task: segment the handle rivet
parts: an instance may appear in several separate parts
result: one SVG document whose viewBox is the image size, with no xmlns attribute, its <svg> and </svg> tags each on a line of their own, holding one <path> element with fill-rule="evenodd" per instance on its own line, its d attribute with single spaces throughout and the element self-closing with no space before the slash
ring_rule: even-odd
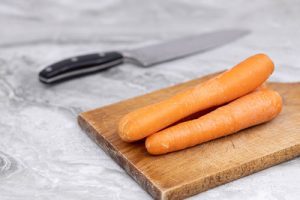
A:
<svg viewBox="0 0 300 200">
<path fill-rule="evenodd" d="M 78 58 L 76 57 L 74 57 L 72 58 L 71 59 L 72 62 L 77 62 L 78 60 Z"/>
<path fill-rule="evenodd" d="M 46 68 L 45 70 L 48 72 L 52 71 L 52 68 L 50 67 Z"/>
<path fill-rule="evenodd" d="M 105 55 L 105 53 L 100 53 L 98 54 L 100 57 L 104 57 Z"/>
</svg>

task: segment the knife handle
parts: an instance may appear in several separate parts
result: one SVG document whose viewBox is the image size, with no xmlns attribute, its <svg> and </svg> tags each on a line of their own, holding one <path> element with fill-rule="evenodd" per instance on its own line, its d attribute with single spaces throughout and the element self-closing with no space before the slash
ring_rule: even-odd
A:
<svg viewBox="0 0 300 200">
<path fill-rule="evenodd" d="M 97 53 L 77 56 L 60 61 L 48 66 L 39 73 L 39 80 L 44 83 L 49 84 L 66 80 L 71 78 L 80 76 L 92 73 L 106 69 L 117 65 L 123 63 L 123 55 L 118 52 L 108 52 L 104 53 Z"/>
</svg>

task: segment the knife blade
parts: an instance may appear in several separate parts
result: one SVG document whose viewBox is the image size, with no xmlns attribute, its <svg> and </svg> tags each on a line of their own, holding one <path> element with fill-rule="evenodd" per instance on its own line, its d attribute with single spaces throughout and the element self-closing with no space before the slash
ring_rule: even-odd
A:
<svg viewBox="0 0 300 200">
<path fill-rule="evenodd" d="M 125 50 L 108 52 L 97 53 L 75 56 L 55 63 L 48 66 L 39 73 L 39 80 L 44 83 L 49 84 L 62 81 L 79 76 L 97 72 L 123 63 L 124 62 L 130 62 L 142 67 L 147 67 L 164 62 L 173 60 L 190 55 L 207 51 L 235 40 L 249 33 L 247 30 L 222 30 L 218 31 L 200 34 L 177 39 L 166 42 L 129 50 Z"/>
</svg>

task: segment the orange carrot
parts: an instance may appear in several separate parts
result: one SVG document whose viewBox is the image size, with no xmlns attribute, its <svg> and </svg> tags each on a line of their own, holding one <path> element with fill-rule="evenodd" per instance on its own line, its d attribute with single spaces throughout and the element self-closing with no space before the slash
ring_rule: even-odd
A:
<svg viewBox="0 0 300 200">
<path fill-rule="evenodd" d="M 270 75 L 273 71 L 274 67 L 273 63 L 268 56 L 261 54 L 257 54 L 245 60 L 229 70 L 207 81 L 165 100 L 136 110 L 124 116 L 119 123 L 119 134 L 122 140 L 129 142 L 138 140 L 148 136 L 162 129 L 167 127 L 175 122 L 192 114 L 208 108 L 224 104 L 244 95 L 254 90 L 264 82 Z"/>
<path fill-rule="evenodd" d="M 269 89 L 267 85 L 265 84 L 267 83 L 263 83 L 263 84 L 259 86 L 259 87 L 254 90 L 255 91 L 264 90 L 265 89 Z"/>
<path fill-rule="evenodd" d="M 274 91 L 265 88 L 259 91 L 255 91 L 213 111 L 197 119 L 185 122 L 168 128 L 149 136 L 146 140 L 146 146 L 148 153 L 156 155 L 171 152 L 183 149 L 217 138 L 231 134 L 243 129 L 271 120 L 278 115 L 282 107 L 282 100 L 279 94 Z"/>
</svg>

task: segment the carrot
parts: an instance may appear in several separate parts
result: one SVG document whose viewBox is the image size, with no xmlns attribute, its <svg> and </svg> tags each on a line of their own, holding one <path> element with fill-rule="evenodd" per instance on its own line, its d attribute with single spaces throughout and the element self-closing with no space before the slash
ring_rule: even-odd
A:
<svg viewBox="0 0 300 200">
<path fill-rule="evenodd" d="M 162 129 L 167 127 L 175 122 L 192 114 L 208 108 L 220 105 L 229 102 L 254 90 L 264 82 L 270 75 L 273 71 L 274 67 L 273 63 L 268 56 L 261 54 L 257 54 L 247 59 L 235 66 L 231 69 L 207 81 L 180 93 L 172 97 L 162 101 L 136 110 L 126 115 L 120 120 L 118 130 L 120 138 L 125 141 L 130 142 L 138 140 L 148 136 Z"/>
<path fill-rule="evenodd" d="M 263 83 L 263 84 L 259 86 L 259 87 L 254 90 L 255 91 L 264 90 L 265 89 L 269 89 L 267 85 L 265 84 L 267 83 Z"/>
<path fill-rule="evenodd" d="M 179 150 L 194 146 L 207 141 L 234 133 L 238 131 L 270 120 L 277 116 L 281 110 L 282 106 L 282 100 L 279 94 L 272 90 L 263 88 L 263 90 L 255 91 L 213 111 L 197 119 L 185 122 L 163 130 L 152 135 L 146 139 L 146 147 L 148 152 L 155 155 L 162 154 Z"/>
</svg>

